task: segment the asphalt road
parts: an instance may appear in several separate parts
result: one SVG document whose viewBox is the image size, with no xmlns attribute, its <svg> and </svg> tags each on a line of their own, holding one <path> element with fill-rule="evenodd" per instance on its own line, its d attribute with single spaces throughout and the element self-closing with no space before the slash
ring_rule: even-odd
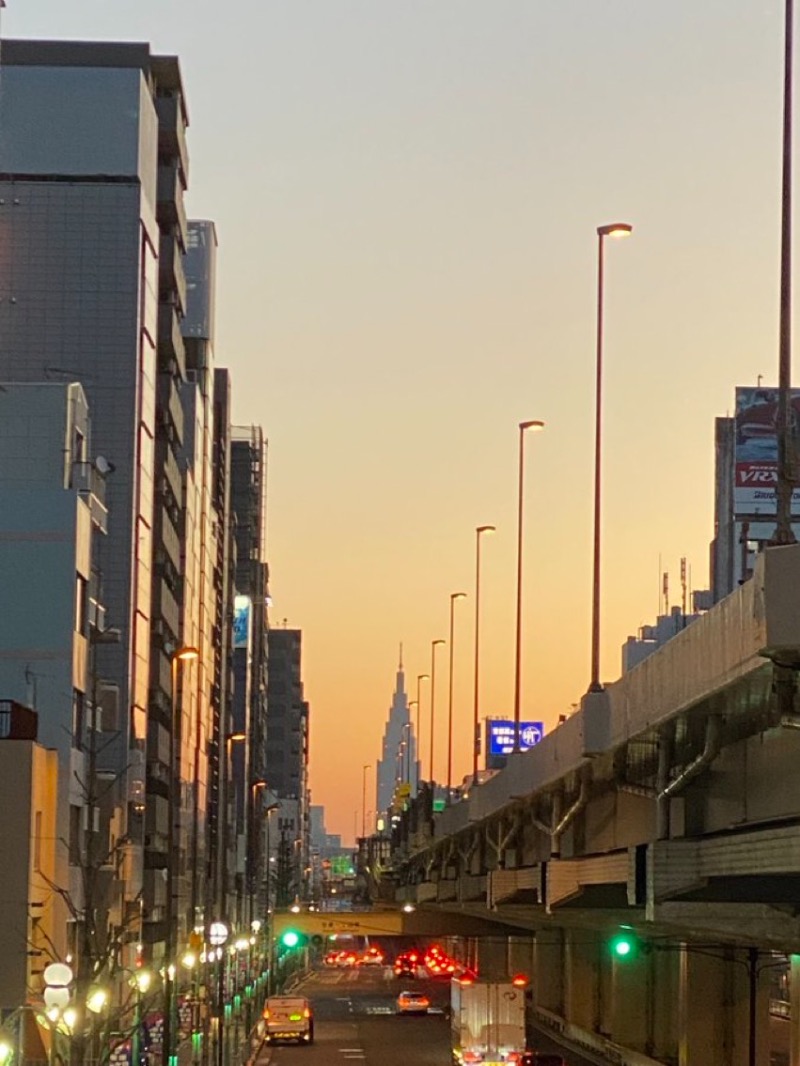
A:
<svg viewBox="0 0 800 1066">
<path fill-rule="evenodd" d="M 403 983 L 381 967 L 354 969 L 328 969 L 317 972 L 296 991 L 312 1000 L 315 1018 L 315 1041 L 312 1047 L 285 1045 L 262 1049 L 254 1066 L 412 1066 L 451 1066 L 449 1021 L 444 1013 L 432 1013 L 427 1016 L 399 1016 L 394 1012 L 397 993 L 405 988 L 428 993 L 434 1010 L 442 1010 L 449 1001 L 449 981 L 420 980 Z M 583 1057 L 566 1054 L 568 1066 L 595 1066 Z M 558 1050 L 545 1036 L 536 1045 L 541 1050 Z"/>
</svg>

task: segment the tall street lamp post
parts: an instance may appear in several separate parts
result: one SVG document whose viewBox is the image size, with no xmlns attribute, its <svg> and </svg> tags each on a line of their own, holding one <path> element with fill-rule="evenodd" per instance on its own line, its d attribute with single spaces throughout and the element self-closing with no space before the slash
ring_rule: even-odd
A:
<svg viewBox="0 0 800 1066">
<path fill-rule="evenodd" d="M 217 1023 L 216 1066 L 223 1066 L 224 1056 L 224 1027 L 225 1008 L 224 971 L 223 960 L 226 943 L 230 934 L 229 928 L 224 921 L 214 921 L 209 928 L 209 940 L 213 950 L 216 963 L 216 1003 Z"/>
<path fill-rule="evenodd" d="M 412 726 L 411 715 L 412 709 L 418 706 L 418 700 L 412 700 L 408 702 L 409 720 L 404 728 L 407 730 L 406 736 L 407 740 L 407 761 L 408 765 L 407 776 L 407 780 L 411 789 L 411 794 L 414 795 L 414 783 L 411 776 L 412 772 L 411 744 L 412 730 Z"/>
<path fill-rule="evenodd" d="M 421 697 L 421 683 L 424 681 L 430 681 L 430 676 L 426 673 L 417 675 L 416 726 L 416 742 L 417 746 L 416 753 L 417 758 L 416 777 L 416 790 L 419 791 L 419 779 L 421 767 L 421 712 L 422 708 Z"/>
<path fill-rule="evenodd" d="M 518 753 L 520 749 L 521 685 L 521 673 L 522 643 L 521 639 L 522 623 L 522 577 L 523 571 L 524 457 L 525 453 L 524 442 L 526 430 L 539 431 L 544 428 L 545 422 L 538 420 L 532 420 L 519 423 L 518 486 L 517 562 L 516 589 L 515 675 L 514 686 L 514 753 Z"/>
<path fill-rule="evenodd" d="M 435 721 L 435 680 L 436 648 L 445 644 L 444 639 L 434 639 L 431 643 L 431 668 L 430 707 L 430 741 L 429 764 L 429 780 L 433 791 L 434 785 Z"/>
<path fill-rule="evenodd" d="M 242 731 L 230 732 L 225 735 L 224 753 L 220 776 L 220 798 L 219 802 L 220 810 L 219 816 L 220 822 L 218 900 L 219 913 L 225 914 L 226 908 L 228 877 L 228 864 L 227 859 L 229 819 L 229 792 L 232 779 L 232 748 L 234 743 L 242 743 L 246 741 L 246 734 Z"/>
<path fill-rule="evenodd" d="M 171 657 L 171 725 L 168 750 L 169 765 L 168 784 L 168 806 L 165 929 L 162 1059 L 163 1066 L 173 1066 L 174 1021 L 173 1014 L 175 1003 L 174 987 L 175 921 L 176 914 L 174 894 L 175 890 L 175 851 L 176 843 L 175 824 L 177 816 L 177 778 L 179 770 L 177 754 L 178 712 L 178 700 L 177 696 L 179 668 L 181 664 L 198 659 L 200 654 L 195 647 L 183 646 L 175 650 Z"/>
<path fill-rule="evenodd" d="M 457 600 L 466 598 L 466 593 L 458 592 L 450 594 L 449 660 L 448 716 L 447 780 L 447 801 L 450 802 L 452 786 L 453 736 L 453 709 L 454 687 L 454 608 Z"/>
<path fill-rule="evenodd" d="M 612 223 L 598 227 L 598 279 L 596 333 L 596 376 L 594 490 L 593 572 L 592 615 L 591 678 L 589 688 L 590 693 L 602 691 L 600 679 L 600 601 L 601 475 L 603 350 L 604 274 L 604 245 L 606 237 L 625 238 L 631 234 L 633 227 L 626 223 Z"/>
<path fill-rule="evenodd" d="M 407 721 L 402 727 L 404 751 L 405 751 L 404 779 L 410 790 L 411 786 L 411 722 Z M 416 701 L 410 701 L 413 703 Z"/>
<path fill-rule="evenodd" d="M 790 544 L 795 542 L 791 518 L 796 459 L 794 444 L 791 389 L 791 309 L 792 287 L 791 252 L 792 227 L 792 112 L 793 78 L 793 0 L 785 0 L 784 78 L 783 99 L 781 246 L 779 337 L 779 388 L 777 417 L 778 427 L 778 477 L 776 497 L 776 525 L 772 545 Z"/>
<path fill-rule="evenodd" d="M 248 850 L 247 860 L 248 880 L 248 921 L 251 922 L 256 916 L 254 912 L 256 905 L 256 884 L 259 856 L 258 838 L 259 834 L 256 828 L 257 820 L 258 797 L 262 789 L 267 787 L 266 781 L 260 779 L 252 782 L 250 786 L 250 829 L 251 844 Z"/>
<path fill-rule="evenodd" d="M 472 772 L 473 784 L 478 785 L 478 764 L 480 748 L 479 688 L 480 646 L 480 589 L 481 567 L 481 544 L 482 536 L 496 531 L 496 527 L 491 525 L 476 526 L 475 605 L 474 648 L 473 740 L 473 763 Z"/>
<path fill-rule="evenodd" d="M 366 792 L 367 772 L 370 768 L 371 764 L 363 764 L 362 769 L 362 838 L 366 838 Z"/>
</svg>

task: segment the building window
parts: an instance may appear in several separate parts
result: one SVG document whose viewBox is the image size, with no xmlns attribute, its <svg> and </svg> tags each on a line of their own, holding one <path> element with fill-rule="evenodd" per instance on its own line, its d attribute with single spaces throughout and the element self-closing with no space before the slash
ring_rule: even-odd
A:
<svg viewBox="0 0 800 1066">
<path fill-rule="evenodd" d="M 34 872 L 40 872 L 41 868 L 41 854 L 42 832 L 42 812 L 38 810 L 35 812 L 34 825 L 33 854 L 33 868 Z"/>
<path fill-rule="evenodd" d="M 88 612 L 88 584 L 85 578 L 80 575 L 76 575 L 75 603 L 75 631 L 85 636 L 87 632 Z"/>
<path fill-rule="evenodd" d="M 77 749 L 82 750 L 84 743 L 85 713 L 85 694 L 77 689 L 73 689 L 73 696 L 72 721 L 72 746 Z"/>
<path fill-rule="evenodd" d="M 81 807 L 76 805 L 70 805 L 69 832 L 69 860 L 71 865 L 78 866 L 81 862 L 81 835 L 80 831 L 81 823 Z"/>
</svg>

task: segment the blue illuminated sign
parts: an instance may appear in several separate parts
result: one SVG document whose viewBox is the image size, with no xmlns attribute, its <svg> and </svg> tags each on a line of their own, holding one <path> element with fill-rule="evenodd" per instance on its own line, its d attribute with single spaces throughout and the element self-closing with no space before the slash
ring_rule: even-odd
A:
<svg viewBox="0 0 800 1066">
<path fill-rule="evenodd" d="M 500 756 L 512 753 L 514 749 L 514 737 L 515 725 L 513 721 L 488 719 L 487 724 L 488 752 L 489 756 Z M 528 750 L 540 742 L 544 735 L 544 726 L 542 722 L 534 722 L 524 721 L 519 724 L 520 735 L 519 747 L 522 752 Z"/>
<path fill-rule="evenodd" d="M 236 595 L 234 606 L 234 648 L 247 648 L 250 641 L 250 631 L 251 601 L 248 596 Z"/>
</svg>

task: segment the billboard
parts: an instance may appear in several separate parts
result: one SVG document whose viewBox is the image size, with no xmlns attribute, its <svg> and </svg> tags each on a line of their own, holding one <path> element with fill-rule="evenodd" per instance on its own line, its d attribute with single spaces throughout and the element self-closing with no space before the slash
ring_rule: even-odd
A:
<svg viewBox="0 0 800 1066">
<path fill-rule="evenodd" d="M 776 490 L 778 474 L 777 420 L 778 416 L 778 389 L 761 387 L 737 387 L 735 413 L 734 495 L 733 507 L 735 517 L 772 516 L 776 514 Z M 793 389 L 791 407 L 792 436 L 796 441 L 800 424 L 800 389 Z M 792 513 L 800 516 L 800 489 L 795 489 L 792 504 Z"/>
<path fill-rule="evenodd" d="M 514 749 L 514 741 L 515 725 L 513 721 L 505 719 L 487 719 L 486 725 L 487 737 L 487 756 L 503 756 L 512 753 Z M 519 725 L 520 734 L 519 741 L 519 747 L 522 752 L 528 750 L 540 742 L 544 735 L 544 726 L 542 722 L 521 721 Z"/>
<path fill-rule="evenodd" d="M 237 595 L 234 602 L 234 637 L 233 644 L 234 648 L 247 648 L 250 642 L 251 614 L 251 601 L 249 597 Z"/>
</svg>

